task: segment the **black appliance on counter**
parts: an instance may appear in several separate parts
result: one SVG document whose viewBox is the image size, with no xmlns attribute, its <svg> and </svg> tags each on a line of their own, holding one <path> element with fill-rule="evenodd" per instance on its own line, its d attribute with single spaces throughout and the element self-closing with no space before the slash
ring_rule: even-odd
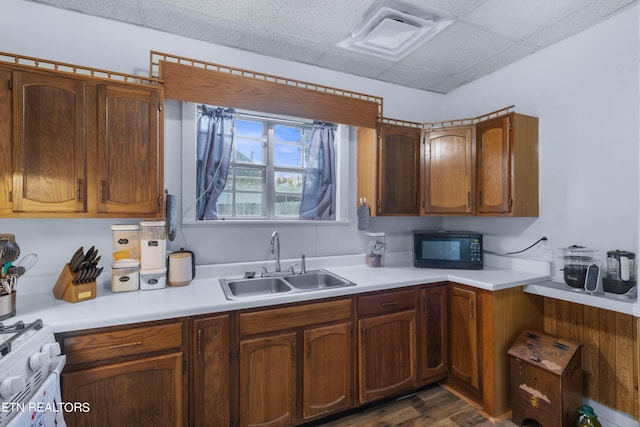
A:
<svg viewBox="0 0 640 427">
<path fill-rule="evenodd" d="M 625 294 L 637 285 L 636 272 L 636 254 L 632 252 L 621 250 L 607 251 L 607 270 L 606 274 L 603 278 L 603 285 L 604 291 L 619 294 Z"/>
<path fill-rule="evenodd" d="M 466 231 L 413 231 L 414 243 L 414 266 L 422 268 L 433 268 L 478 270 L 483 268 L 483 235 L 479 233 Z"/>
</svg>

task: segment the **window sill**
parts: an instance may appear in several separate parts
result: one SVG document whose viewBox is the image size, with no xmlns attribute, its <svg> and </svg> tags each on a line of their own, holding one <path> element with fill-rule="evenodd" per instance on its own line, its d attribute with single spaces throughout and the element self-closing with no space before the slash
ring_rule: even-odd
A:
<svg viewBox="0 0 640 427">
<path fill-rule="evenodd" d="M 338 225 L 342 226 L 351 224 L 351 221 L 347 220 L 336 220 L 332 221 L 324 220 L 257 220 L 225 219 L 220 220 L 212 220 L 204 221 L 184 220 L 181 225 L 190 227 L 193 226 L 197 227 L 218 226 L 249 225 L 279 225 L 283 224 L 290 225 Z"/>
</svg>

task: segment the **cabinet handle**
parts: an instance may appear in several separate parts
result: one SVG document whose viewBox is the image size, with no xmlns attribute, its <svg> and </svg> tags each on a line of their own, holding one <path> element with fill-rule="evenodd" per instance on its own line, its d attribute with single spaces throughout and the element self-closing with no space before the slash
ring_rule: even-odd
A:
<svg viewBox="0 0 640 427">
<path fill-rule="evenodd" d="M 427 299 L 426 295 L 423 296 L 423 300 L 424 314 L 426 315 L 428 314 L 427 305 Z"/>
<path fill-rule="evenodd" d="M 101 193 L 102 193 L 101 198 L 103 205 L 106 201 L 106 182 L 105 180 L 101 180 Z"/>
<path fill-rule="evenodd" d="M 202 329 L 198 329 L 197 346 L 197 353 L 198 355 L 201 354 L 201 350 L 202 334 Z"/>
<path fill-rule="evenodd" d="M 469 191 L 467 194 L 467 206 L 468 208 L 472 207 L 470 205 L 470 200 L 471 196 Z"/>
<path fill-rule="evenodd" d="M 469 298 L 469 310 L 470 318 L 473 318 L 473 302 L 471 298 Z"/>
<path fill-rule="evenodd" d="M 400 303 L 397 301 L 391 301 L 387 302 L 382 302 L 381 305 L 382 307 L 393 306 L 397 305 Z"/>
<path fill-rule="evenodd" d="M 82 179 L 78 179 L 77 192 L 77 201 L 80 202 L 82 201 Z"/>
<path fill-rule="evenodd" d="M 128 347 L 143 345 L 142 341 L 138 341 L 136 342 L 127 343 L 111 345 L 109 348 L 112 349 L 116 349 Z"/>
<path fill-rule="evenodd" d="M 482 192 L 480 191 L 478 196 L 479 202 L 479 206 L 482 206 Z"/>
</svg>

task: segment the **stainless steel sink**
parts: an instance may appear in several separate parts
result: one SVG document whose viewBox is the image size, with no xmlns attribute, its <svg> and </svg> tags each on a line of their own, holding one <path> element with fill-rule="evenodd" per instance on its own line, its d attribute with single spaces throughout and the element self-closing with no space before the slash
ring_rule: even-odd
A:
<svg viewBox="0 0 640 427">
<path fill-rule="evenodd" d="M 305 274 L 287 276 L 283 278 L 294 288 L 302 290 L 316 290 L 330 288 L 349 286 L 353 286 L 356 284 L 325 270 L 312 270 L 314 271 L 309 271 Z"/>
<path fill-rule="evenodd" d="M 240 299 L 262 297 L 277 294 L 291 292 L 292 288 L 281 278 L 277 277 L 267 277 L 263 278 L 239 279 L 220 279 L 221 285 L 227 299 Z"/>
<path fill-rule="evenodd" d="M 281 276 L 273 277 L 245 278 L 229 279 L 221 278 L 219 280 L 226 298 L 230 300 L 243 299 L 260 298 L 291 293 L 317 291 L 324 289 L 330 289 L 349 286 L 355 286 L 356 284 L 330 272 L 325 270 L 312 270 L 302 274 L 295 274 L 287 273 Z"/>
</svg>

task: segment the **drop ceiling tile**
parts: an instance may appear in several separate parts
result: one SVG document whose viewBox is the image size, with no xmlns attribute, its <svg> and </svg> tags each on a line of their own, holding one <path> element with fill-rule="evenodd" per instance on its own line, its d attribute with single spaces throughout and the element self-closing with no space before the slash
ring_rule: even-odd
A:
<svg viewBox="0 0 640 427">
<path fill-rule="evenodd" d="M 456 77 L 469 81 L 471 81 L 497 70 L 537 51 L 534 47 L 516 42 L 512 45 L 456 74 Z"/>
<path fill-rule="evenodd" d="M 470 11 L 474 9 L 487 0 L 405 0 L 407 3 L 412 4 L 418 7 L 429 7 L 446 13 L 457 18 L 463 16 Z"/>
<path fill-rule="evenodd" d="M 382 73 L 377 77 L 381 80 L 405 86 L 426 90 L 431 86 L 448 78 L 448 76 L 433 71 L 400 64 L 395 64 Z"/>
<path fill-rule="evenodd" d="M 439 93 L 445 94 L 468 82 L 466 80 L 462 79 L 455 76 L 452 76 L 440 82 L 435 83 L 428 88 L 428 90 Z"/>
<path fill-rule="evenodd" d="M 394 62 L 382 59 L 374 56 L 361 54 L 356 52 L 351 52 L 337 47 L 333 47 L 326 50 L 324 54 L 318 59 L 317 66 L 361 76 L 375 78 L 394 64 Z"/>
<path fill-rule="evenodd" d="M 342 0 L 304 2 L 303 6 L 299 0 L 253 0 L 254 13 L 249 15 L 244 23 L 249 27 L 263 29 L 290 34 L 330 46 L 335 44 L 347 37 L 360 20 L 363 14 L 373 0 L 362 1 Z"/>
<path fill-rule="evenodd" d="M 195 39 L 228 46 L 236 46 L 239 42 L 241 33 L 243 29 L 240 25 L 218 18 L 212 21 L 212 17 L 192 10 L 183 8 L 170 4 L 154 0 L 140 0 L 141 6 L 143 12 L 145 25 L 152 28 Z"/>
<path fill-rule="evenodd" d="M 490 56 L 512 44 L 510 40 L 464 23 L 456 22 L 418 48 L 401 62 L 405 64 L 432 70 L 444 74 L 453 75 Z"/>
<path fill-rule="evenodd" d="M 636 0 L 597 0 L 584 8 L 558 21 L 546 28 L 524 39 L 525 42 L 541 47 L 545 47 L 584 30 L 607 18 L 609 16 L 629 5 L 638 1 Z"/>
<path fill-rule="evenodd" d="M 474 10 L 462 19 L 466 22 L 477 25 L 499 34 L 515 39 L 522 39 L 540 30 L 546 26 L 588 5 L 594 0 L 556 0 L 552 1 L 544 0 L 513 1 L 503 0 L 488 0 L 483 4 Z"/>
<path fill-rule="evenodd" d="M 207 16 L 213 16 L 222 18 L 229 21 L 238 22 L 244 22 L 249 16 L 258 12 L 255 7 L 253 0 L 159 0 L 163 3 L 180 8 L 190 9 L 197 13 L 201 13 Z"/>
<path fill-rule="evenodd" d="M 142 21 L 140 10 L 137 1 L 123 0 L 109 0 L 97 1 L 75 0 L 38 0 L 38 2 L 52 5 L 57 7 L 76 11 L 95 16 L 141 25 Z"/>
<path fill-rule="evenodd" d="M 299 62 L 312 64 L 319 60 L 326 48 L 316 43 L 293 36 L 285 34 L 252 28 L 245 28 L 241 37 L 237 45 L 238 48 L 273 57 Z"/>
</svg>

